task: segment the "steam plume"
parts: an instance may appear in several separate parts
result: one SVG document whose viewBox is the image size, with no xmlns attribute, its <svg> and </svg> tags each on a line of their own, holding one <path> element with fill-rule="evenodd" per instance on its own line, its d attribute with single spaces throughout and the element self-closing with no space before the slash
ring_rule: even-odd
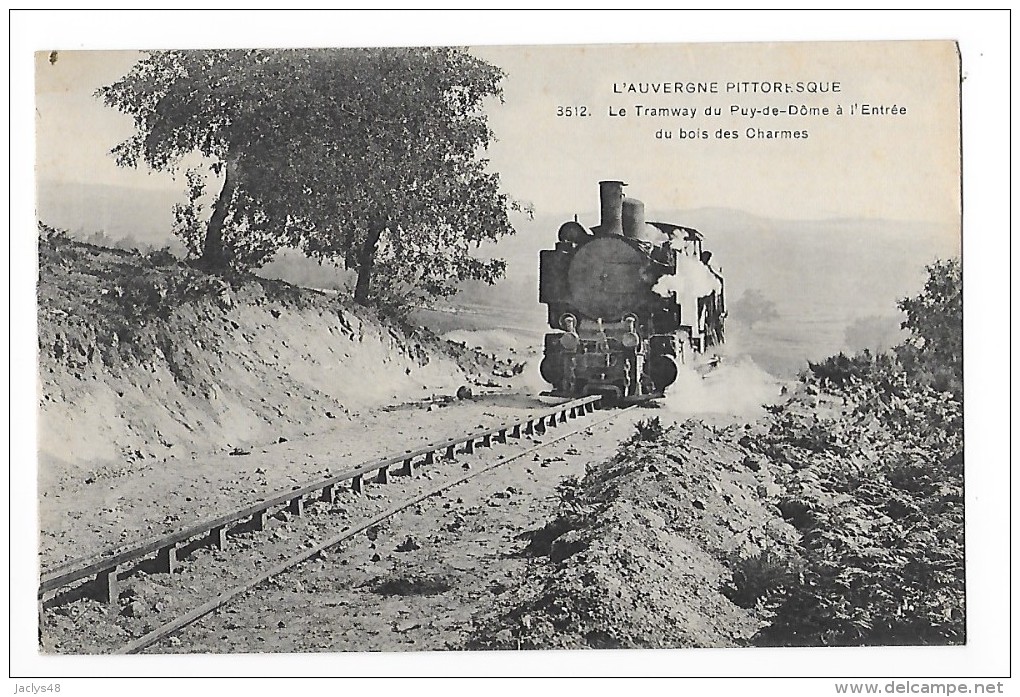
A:
<svg viewBox="0 0 1020 697">
<path fill-rule="evenodd" d="M 782 384 L 747 357 L 735 362 L 722 364 L 703 377 L 691 366 L 681 365 L 677 380 L 666 392 L 664 406 L 675 414 L 686 416 L 715 415 L 727 416 L 737 420 L 751 420 L 763 414 L 762 404 L 776 403 L 780 396 Z"/>
</svg>

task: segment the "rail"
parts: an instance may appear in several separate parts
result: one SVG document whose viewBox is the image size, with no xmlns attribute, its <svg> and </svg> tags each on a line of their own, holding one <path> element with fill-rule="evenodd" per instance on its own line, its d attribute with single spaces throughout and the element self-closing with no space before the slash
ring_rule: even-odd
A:
<svg viewBox="0 0 1020 697">
<path fill-rule="evenodd" d="M 57 590 L 94 577 L 96 596 L 108 603 L 115 603 L 119 597 L 118 576 L 125 564 L 142 561 L 155 552 L 159 571 L 172 573 L 177 565 L 177 552 L 181 544 L 190 540 L 205 538 L 208 545 L 222 549 L 226 546 L 229 528 L 250 520 L 253 530 L 263 530 L 269 513 L 284 504 L 294 515 L 301 515 L 305 501 L 316 493 L 322 500 L 333 501 L 339 485 L 349 481 L 354 492 L 361 493 L 365 475 L 375 474 L 375 482 L 387 484 L 393 467 L 399 465 L 401 475 L 413 476 L 416 466 L 415 460 L 422 458 L 421 464 L 434 464 L 436 453 L 444 453 L 447 458 L 453 458 L 457 447 L 463 445 L 467 454 L 473 453 L 478 441 L 486 448 L 494 442 L 506 443 L 508 439 L 541 432 L 593 411 L 602 397 L 595 395 L 563 403 L 493 427 L 430 443 L 416 449 L 407 449 L 402 453 L 367 461 L 351 469 L 295 487 L 213 519 L 206 520 L 157 538 L 118 547 L 49 567 L 41 572 L 38 594 L 39 605 Z"/>
<path fill-rule="evenodd" d="M 316 557 L 326 550 L 380 523 L 413 505 L 445 491 L 487 472 L 577 434 L 584 429 L 576 429 L 518 452 L 501 457 L 497 461 L 470 473 L 441 483 L 408 499 L 399 502 L 379 514 L 324 541 L 319 542 L 235 587 L 225 590 L 207 602 L 135 639 L 115 650 L 114 654 L 135 654 L 180 630 L 255 588 L 271 578 L 281 574 L 309 559 Z M 618 418 L 622 413 L 638 407 L 634 405 L 588 424 L 585 429 Z"/>
</svg>

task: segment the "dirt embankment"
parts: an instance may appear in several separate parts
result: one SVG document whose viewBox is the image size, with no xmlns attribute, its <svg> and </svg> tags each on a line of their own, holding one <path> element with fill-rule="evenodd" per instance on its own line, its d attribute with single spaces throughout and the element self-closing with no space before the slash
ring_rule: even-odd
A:
<svg viewBox="0 0 1020 697">
<path fill-rule="evenodd" d="M 39 287 L 40 469 L 43 488 L 67 477 L 99 478 L 126 472 L 164 457 L 211 451 L 224 452 L 314 432 L 363 409 L 440 392 L 450 393 L 467 379 L 462 368 L 467 352 L 419 332 L 410 335 L 342 298 L 249 276 L 228 278 L 205 275 L 160 252 L 146 256 L 59 239 L 41 241 Z"/>
<path fill-rule="evenodd" d="M 532 557 L 527 583 L 502 597 L 494 615 L 480 620 L 471 645 L 477 648 L 670 648 L 744 645 L 819 646 L 958 644 L 965 639 L 965 586 L 963 552 L 962 412 L 951 396 L 908 381 L 890 362 L 863 357 L 850 364 L 845 357 L 820 365 L 763 418 L 753 424 L 715 427 L 691 420 L 671 426 L 654 418 L 639 423 L 636 433 L 607 461 L 590 465 L 584 478 L 561 485 L 557 515 L 521 540 L 521 550 Z"/>
<path fill-rule="evenodd" d="M 607 461 L 590 465 L 584 479 L 566 481 L 560 488 L 559 516 L 527 536 L 523 553 L 534 557 L 530 583 L 507 595 L 498 614 L 479 627 L 473 648 L 661 648 L 738 646 L 747 642 L 761 626 L 762 617 L 752 609 L 741 608 L 724 595 L 732 559 L 756 555 L 767 549 L 791 544 L 797 534 L 769 503 L 780 491 L 771 471 L 746 461 L 746 454 L 735 442 L 743 430 L 736 427 L 717 429 L 692 420 L 665 429 L 666 421 L 652 417 Z"/>
</svg>

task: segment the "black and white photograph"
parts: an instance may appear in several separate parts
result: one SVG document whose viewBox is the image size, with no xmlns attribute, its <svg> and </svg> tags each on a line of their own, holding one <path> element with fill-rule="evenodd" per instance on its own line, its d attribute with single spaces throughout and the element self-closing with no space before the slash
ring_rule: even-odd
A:
<svg viewBox="0 0 1020 697">
<path fill-rule="evenodd" d="M 12 533 L 33 539 L 34 593 L 11 598 L 36 624 L 27 652 L 72 678 L 81 664 L 94 674 L 173 674 L 199 657 L 215 661 L 194 674 L 266 675 L 278 661 L 331 659 L 355 676 L 372 653 L 372 673 L 452 674 L 478 660 L 473 674 L 517 674 L 514 657 L 529 656 L 543 676 L 581 660 L 568 674 L 600 674 L 599 662 L 671 660 L 689 677 L 898 676 L 900 655 L 913 675 L 966 675 L 965 656 L 985 642 L 986 575 L 973 572 L 990 551 L 972 527 L 988 513 L 988 478 L 1008 482 L 1008 464 L 972 480 L 971 430 L 964 450 L 964 114 L 969 56 L 952 35 L 850 40 L 467 42 L 353 40 L 340 43 L 251 40 L 236 34 L 222 43 L 60 44 L 32 50 L 34 178 L 23 184 L 34 201 L 31 241 L 34 281 L 35 364 L 16 367 L 34 382 L 35 405 L 12 403 L 12 414 L 34 412 L 33 517 L 12 522 Z M 939 692 L 932 683 L 874 681 L 878 691 Z M 829 682 L 822 693 L 869 689 L 870 682 Z M 964 692 L 997 691 L 979 679 Z"/>
</svg>

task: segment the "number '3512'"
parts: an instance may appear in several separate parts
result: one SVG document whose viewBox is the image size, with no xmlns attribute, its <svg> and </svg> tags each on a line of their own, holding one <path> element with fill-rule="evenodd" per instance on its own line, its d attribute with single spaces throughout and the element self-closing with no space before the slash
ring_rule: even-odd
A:
<svg viewBox="0 0 1020 697">
<path fill-rule="evenodd" d="M 589 115 L 589 111 L 587 106 L 556 106 L 556 117 L 585 117 Z"/>
</svg>

